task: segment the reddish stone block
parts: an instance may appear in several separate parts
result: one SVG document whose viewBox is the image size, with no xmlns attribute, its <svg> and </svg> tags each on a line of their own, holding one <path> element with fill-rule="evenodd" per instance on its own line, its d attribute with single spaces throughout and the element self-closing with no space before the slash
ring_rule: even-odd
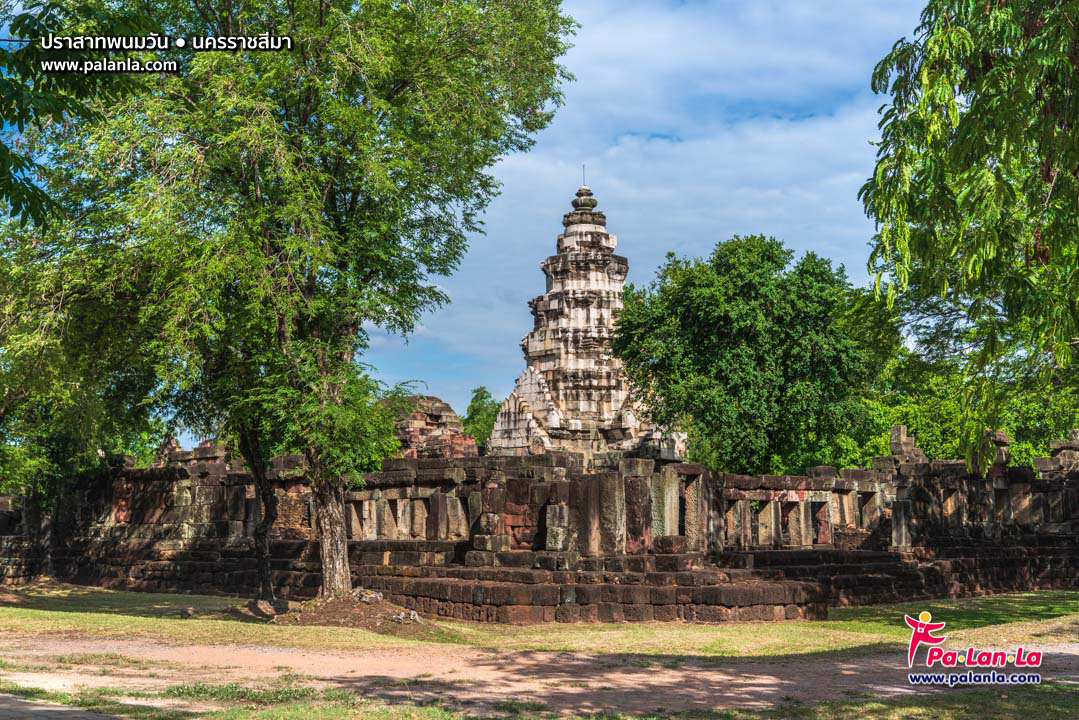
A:
<svg viewBox="0 0 1079 720">
<path fill-rule="evenodd" d="M 574 603 L 565 603 L 558 606 L 555 611 L 555 617 L 556 621 L 566 623 L 581 622 L 581 606 Z"/>
<path fill-rule="evenodd" d="M 677 594 L 675 586 L 663 586 L 659 587 L 652 587 L 648 588 L 649 592 L 649 602 L 655 605 L 674 605 L 677 601 Z"/>
<path fill-rule="evenodd" d="M 601 601 L 601 585 L 575 585 L 575 592 L 576 602 L 585 605 L 595 604 Z"/>
<path fill-rule="evenodd" d="M 560 588 L 555 585 L 534 585 L 532 589 L 531 599 L 533 604 L 547 606 L 554 606 L 559 604 L 560 600 Z"/>
<path fill-rule="evenodd" d="M 679 620 L 678 606 L 670 604 L 664 605 L 653 605 L 653 619 L 656 621 L 669 622 Z"/>
<path fill-rule="evenodd" d="M 711 623 L 718 622 L 728 622 L 731 618 L 732 612 L 731 608 L 722 606 L 698 605 L 694 608 L 696 612 L 695 617 L 696 622 L 707 622 Z"/>
<path fill-rule="evenodd" d="M 617 602 L 601 602 L 596 605 L 597 621 L 607 623 L 617 623 L 625 621 L 623 605 Z"/>
<path fill-rule="evenodd" d="M 625 477 L 624 482 L 625 489 L 626 533 L 625 549 L 627 553 L 632 554 L 643 552 L 652 547 L 652 516 L 651 485 L 649 477 Z"/>
<path fill-rule="evenodd" d="M 596 604 L 580 605 L 580 622 L 598 622 L 598 605 Z"/>
<path fill-rule="evenodd" d="M 648 604 L 623 604 L 623 614 L 625 621 L 632 622 L 648 622 L 654 620 L 654 610 L 652 605 Z"/>
<path fill-rule="evenodd" d="M 493 488 L 482 488 L 482 505 L 485 513 L 500 513 L 505 510 L 507 493 L 505 488 L 499 487 Z"/>
<path fill-rule="evenodd" d="M 621 594 L 621 586 L 616 584 L 601 584 L 599 586 L 601 602 L 608 603 L 619 603 L 622 601 Z"/>
<path fill-rule="evenodd" d="M 536 483 L 531 486 L 530 497 L 530 504 L 535 507 L 544 505 L 549 501 L 550 486 L 546 483 Z"/>
<path fill-rule="evenodd" d="M 511 478 L 506 482 L 507 494 L 507 498 L 509 502 L 521 505 L 528 505 L 530 498 L 530 480 L 523 478 Z"/>
<path fill-rule="evenodd" d="M 532 624 L 539 623 L 544 621 L 544 608 L 535 606 L 519 605 L 506 605 L 498 608 L 497 613 L 497 621 L 501 623 L 514 624 Z"/>
<path fill-rule="evenodd" d="M 549 497 L 548 501 L 552 504 L 566 504 L 569 502 L 570 490 L 570 481 L 561 480 L 549 482 Z"/>
<path fill-rule="evenodd" d="M 651 601 L 651 594 L 652 588 L 645 586 L 622 586 L 619 599 L 623 604 L 649 604 Z"/>
<path fill-rule="evenodd" d="M 668 554 L 681 554 L 687 552 L 687 540 L 685 536 L 677 535 L 670 535 L 668 536 L 662 536 L 654 538 L 653 544 L 655 553 Z"/>
</svg>

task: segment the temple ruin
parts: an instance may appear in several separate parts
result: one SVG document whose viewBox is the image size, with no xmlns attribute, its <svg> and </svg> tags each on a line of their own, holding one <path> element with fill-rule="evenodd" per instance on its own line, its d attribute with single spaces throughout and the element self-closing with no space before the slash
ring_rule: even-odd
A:
<svg viewBox="0 0 1079 720">
<path fill-rule="evenodd" d="M 527 364 L 509 397 L 503 402 L 487 446 L 494 455 L 535 454 L 558 448 L 583 453 L 587 462 L 610 451 L 624 455 L 677 460 L 685 456 L 685 434 L 661 432 L 651 424 L 646 409 L 634 399 L 620 360 L 610 351 L 615 320 L 622 307 L 623 290 L 628 268 L 627 258 L 614 254 L 617 237 L 607 232 L 605 216 L 589 188 L 582 185 L 572 203 L 573 210 L 563 216 L 564 231 L 557 237 L 556 254 L 545 259 L 540 266 L 546 277 L 546 292 L 529 302 L 534 319 L 534 329 L 520 342 Z"/>
<path fill-rule="evenodd" d="M 1051 457 L 1037 458 L 1034 468 L 1007 465 L 1007 436 L 997 435 L 998 462 L 983 475 L 969 473 L 962 461 L 927 461 L 901 425 L 893 430 L 892 455 L 875 459 L 870 469 L 810 468 L 805 476 L 745 476 L 711 471 L 700 465 L 627 457 L 600 472 L 584 468 L 584 454 L 558 450 L 528 455 L 392 458 L 345 497 L 353 582 L 404 606 L 433 615 L 488 622 L 671 621 L 781 620 L 825 618 L 828 607 L 1047 588 L 1079 588 L 1079 438 L 1053 443 Z M 252 534 L 261 514 L 252 477 L 224 448 L 205 445 L 190 451 L 171 450 L 163 466 L 116 468 L 67 492 L 46 513 L 0 497 L 0 585 L 26 582 L 42 572 L 60 579 L 131 590 L 253 594 L 257 586 Z M 313 598 L 321 582 L 313 502 L 299 455 L 275 459 L 271 474 L 279 500 L 279 518 L 270 547 L 278 594 L 291 599 Z"/>
<path fill-rule="evenodd" d="M 480 455 L 450 406 L 434 397 L 421 396 L 395 426 L 403 449 L 344 495 L 352 581 L 406 607 L 437 616 L 489 622 L 674 621 L 824 619 L 829 607 L 1046 588 L 1079 588 L 1079 436 L 1050 444 L 1050 457 L 1035 458 L 1034 467 L 1010 465 L 1007 434 L 993 433 L 997 461 L 983 473 L 971 472 L 963 461 L 929 461 L 903 426 L 893 428 L 889 455 L 874 459 L 869 468 L 812 467 L 803 475 L 737 475 L 682 461 L 684 435 L 658 433 L 635 400 L 609 344 L 628 268 L 588 187 L 579 189 L 554 255 L 542 262 L 548 291 L 531 302 L 536 327 L 522 341 L 527 367 L 499 412 L 487 457 Z M 0 496 L 0 584 L 25 583 L 43 572 L 59 579 L 131 590 L 253 594 L 258 586 L 253 534 L 262 512 L 252 477 L 228 449 L 207 443 L 187 452 L 169 444 L 151 467 L 118 466 L 71 485 L 45 509 Z M 301 456 L 276 457 L 271 471 L 279 512 L 269 548 L 277 592 L 284 598 L 311 598 L 321 583 L 315 507 Z"/>
<path fill-rule="evenodd" d="M 443 457 L 448 458 L 477 456 L 478 452 L 476 442 L 472 436 L 465 434 L 459 417 L 447 403 L 434 396 L 412 396 L 405 399 L 412 404 L 412 411 L 395 420 L 395 434 L 401 445 L 402 457 L 419 458 Z"/>
</svg>

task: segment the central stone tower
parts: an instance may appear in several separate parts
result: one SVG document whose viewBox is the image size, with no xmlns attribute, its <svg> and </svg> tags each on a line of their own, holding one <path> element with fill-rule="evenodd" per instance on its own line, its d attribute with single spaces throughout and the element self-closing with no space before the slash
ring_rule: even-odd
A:
<svg viewBox="0 0 1079 720">
<path fill-rule="evenodd" d="M 684 434 L 663 436 L 653 430 L 642 408 L 634 402 L 619 359 L 612 354 L 610 343 L 616 318 L 622 307 L 624 282 L 629 268 L 626 258 L 613 253 L 618 239 L 607 231 L 605 214 L 596 209 L 597 203 L 590 188 L 581 186 L 572 202 L 573 210 L 563 216 L 564 231 L 557 238 L 556 253 L 540 263 L 546 278 L 546 292 L 529 303 L 534 319 L 534 329 L 521 342 L 527 366 L 509 397 L 503 402 L 487 447 L 492 454 L 535 454 L 551 449 L 572 450 L 592 454 L 613 451 L 674 459 L 684 455 Z"/>
</svg>

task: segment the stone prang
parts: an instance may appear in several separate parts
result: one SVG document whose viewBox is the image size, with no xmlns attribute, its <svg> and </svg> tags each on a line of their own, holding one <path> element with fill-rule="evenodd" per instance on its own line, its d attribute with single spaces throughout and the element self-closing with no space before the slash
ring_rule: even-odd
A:
<svg viewBox="0 0 1079 720">
<path fill-rule="evenodd" d="M 650 423 L 647 410 L 634 400 L 620 360 L 611 352 L 611 338 L 623 301 L 623 289 L 628 269 L 627 258 L 613 253 L 618 239 L 607 231 L 605 214 L 596 209 L 597 203 L 590 188 L 581 186 L 572 202 L 573 210 L 563 216 L 564 232 L 557 237 L 557 253 L 540 263 L 546 278 L 546 292 L 529 303 L 535 320 L 534 329 L 521 342 L 527 365 L 510 396 L 502 404 L 488 444 L 489 453 L 505 455 L 538 454 L 552 449 L 581 451 L 589 458 L 610 451 L 677 461 L 684 455 L 685 434 L 658 432 Z"/>
</svg>

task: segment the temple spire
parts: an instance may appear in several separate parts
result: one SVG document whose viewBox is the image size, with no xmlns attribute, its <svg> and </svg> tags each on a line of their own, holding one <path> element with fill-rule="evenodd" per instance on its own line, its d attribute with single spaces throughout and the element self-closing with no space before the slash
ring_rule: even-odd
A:
<svg viewBox="0 0 1079 720">
<path fill-rule="evenodd" d="M 589 187 L 582 185 L 576 193 L 575 199 L 571 201 L 571 205 L 577 210 L 589 210 L 593 209 L 598 205 L 598 201 L 593 197 L 593 193 Z"/>
<path fill-rule="evenodd" d="M 555 448 L 584 452 L 587 456 L 613 451 L 640 451 L 642 443 L 658 439 L 650 426 L 643 423 L 642 413 L 634 401 L 619 358 L 611 352 L 610 341 L 621 306 L 628 261 L 614 252 L 618 239 L 607 231 L 605 214 L 595 208 L 599 205 L 588 185 L 581 185 L 571 202 L 573 210 L 563 216 L 564 231 L 557 236 L 556 253 L 539 264 L 546 278 L 546 292 L 530 301 L 535 327 L 521 342 L 527 367 L 501 408 L 487 446 L 493 454 L 533 453 Z M 672 442 L 670 457 L 681 457 Z"/>
</svg>

